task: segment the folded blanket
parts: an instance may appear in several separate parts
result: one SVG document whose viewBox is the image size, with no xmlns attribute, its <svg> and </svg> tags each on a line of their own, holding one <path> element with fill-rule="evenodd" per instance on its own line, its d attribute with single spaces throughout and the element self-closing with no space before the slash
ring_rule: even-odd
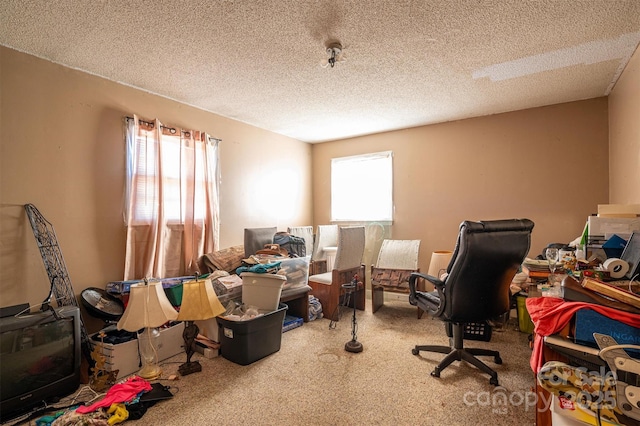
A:
<svg viewBox="0 0 640 426">
<path fill-rule="evenodd" d="M 199 258 L 199 262 L 198 262 L 202 269 L 201 273 L 213 272 L 220 270 L 230 272 L 234 271 L 238 267 L 242 265 L 242 259 L 244 256 L 244 245 L 239 245 L 205 254 Z"/>
</svg>

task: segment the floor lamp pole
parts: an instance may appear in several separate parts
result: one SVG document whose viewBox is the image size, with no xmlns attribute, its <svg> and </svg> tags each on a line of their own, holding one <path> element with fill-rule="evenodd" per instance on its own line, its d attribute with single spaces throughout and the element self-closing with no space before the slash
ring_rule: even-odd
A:
<svg viewBox="0 0 640 426">
<path fill-rule="evenodd" d="M 357 330 L 356 307 L 356 300 L 355 293 L 358 287 L 358 278 L 356 274 L 353 279 L 350 283 L 344 284 L 342 286 L 346 291 L 351 293 L 351 299 L 353 306 L 352 329 L 352 339 L 345 344 L 345 350 L 354 353 L 358 353 L 363 351 L 363 345 L 357 341 Z"/>
</svg>

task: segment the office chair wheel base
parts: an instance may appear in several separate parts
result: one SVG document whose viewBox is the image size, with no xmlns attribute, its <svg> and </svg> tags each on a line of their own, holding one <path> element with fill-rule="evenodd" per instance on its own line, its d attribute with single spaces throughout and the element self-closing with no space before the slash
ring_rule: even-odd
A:
<svg viewBox="0 0 640 426">
<path fill-rule="evenodd" d="M 497 377 L 491 377 L 489 381 L 490 384 L 496 386 L 500 385 L 499 384 L 498 379 Z"/>
<path fill-rule="evenodd" d="M 501 357 L 500 356 L 496 356 L 494 359 L 494 363 L 500 365 L 502 365 L 503 362 Z"/>
<path fill-rule="evenodd" d="M 413 355 L 417 355 L 419 354 L 419 350 L 415 348 L 413 348 L 411 352 L 412 352 Z"/>
<path fill-rule="evenodd" d="M 436 368 L 429 374 L 433 377 L 439 378 L 440 376 L 440 369 L 438 368 Z"/>
</svg>

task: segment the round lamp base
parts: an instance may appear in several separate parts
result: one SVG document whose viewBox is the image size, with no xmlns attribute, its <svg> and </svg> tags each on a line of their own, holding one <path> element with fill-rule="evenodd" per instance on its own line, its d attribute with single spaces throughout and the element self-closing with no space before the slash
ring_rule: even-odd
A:
<svg viewBox="0 0 640 426">
<path fill-rule="evenodd" d="M 138 371 L 137 375 L 142 378 L 148 380 L 154 380 L 160 377 L 162 373 L 161 369 L 158 365 L 151 364 L 145 365 L 142 369 Z"/>
<path fill-rule="evenodd" d="M 363 350 L 363 346 L 360 342 L 353 340 L 349 341 L 345 344 L 345 350 L 349 352 L 356 353 L 362 352 Z"/>
</svg>

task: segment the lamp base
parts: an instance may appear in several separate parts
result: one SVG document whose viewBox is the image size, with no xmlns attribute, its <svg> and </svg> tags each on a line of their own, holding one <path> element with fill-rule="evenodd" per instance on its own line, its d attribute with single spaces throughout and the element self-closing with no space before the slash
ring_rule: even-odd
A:
<svg viewBox="0 0 640 426">
<path fill-rule="evenodd" d="M 345 349 L 346 351 L 354 353 L 358 353 L 363 351 L 363 345 L 359 342 L 355 340 L 350 340 L 352 341 L 348 341 L 345 345 Z"/>
<path fill-rule="evenodd" d="M 142 378 L 148 380 L 152 380 L 156 379 L 161 376 L 162 371 L 159 366 L 152 364 L 144 365 L 142 369 L 138 371 L 137 375 Z"/>
<path fill-rule="evenodd" d="M 202 367 L 198 361 L 193 361 L 191 362 L 187 362 L 180 365 L 178 370 L 180 375 L 183 376 L 202 371 Z"/>
</svg>

